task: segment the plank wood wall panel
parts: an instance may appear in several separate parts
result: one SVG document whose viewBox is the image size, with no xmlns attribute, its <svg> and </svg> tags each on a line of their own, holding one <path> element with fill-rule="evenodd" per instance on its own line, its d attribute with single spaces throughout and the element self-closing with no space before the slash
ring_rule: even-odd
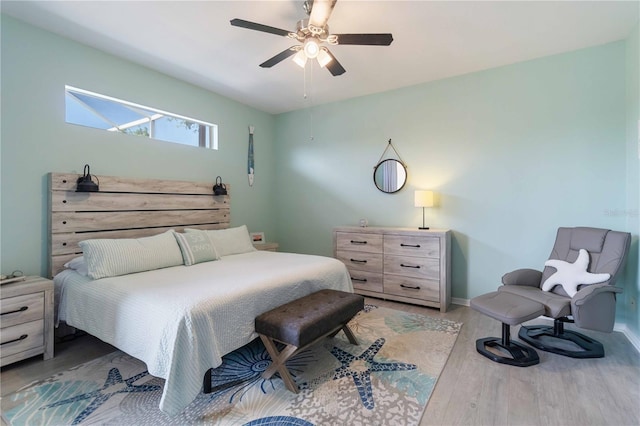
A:
<svg viewBox="0 0 640 426">
<path fill-rule="evenodd" d="M 83 240 L 98 238 L 136 238 L 154 235 L 173 229 L 179 232 L 188 227 L 203 229 L 224 229 L 230 226 L 230 186 L 227 185 L 228 196 L 213 196 L 213 182 L 196 182 L 150 179 L 138 179 L 109 176 L 99 176 L 93 180 L 99 182 L 100 192 L 75 193 L 79 174 L 49 173 L 49 271 L 51 276 L 62 270 L 63 264 L 82 253 L 78 243 Z"/>
</svg>

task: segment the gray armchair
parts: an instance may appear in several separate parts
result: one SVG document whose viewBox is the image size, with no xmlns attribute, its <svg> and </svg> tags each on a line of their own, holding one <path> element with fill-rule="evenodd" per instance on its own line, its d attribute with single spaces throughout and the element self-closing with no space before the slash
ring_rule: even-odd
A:
<svg viewBox="0 0 640 426">
<path fill-rule="evenodd" d="M 580 249 L 586 249 L 589 255 L 589 265 L 587 271 L 595 274 L 606 273 L 610 275 L 609 279 L 600 283 L 578 286 L 578 291 L 573 297 L 569 296 L 561 285 L 556 285 L 549 291 L 542 291 L 543 284 L 557 269 L 547 265 L 542 272 L 530 269 L 521 269 L 505 274 L 502 279 L 503 285 L 497 291 L 517 295 L 544 305 L 544 315 L 554 319 L 554 325 L 521 326 L 519 333 L 520 339 L 541 350 L 575 358 L 596 358 L 604 356 L 604 349 L 601 343 L 581 333 L 564 329 L 564 323 L 573 323 L 580 328 L 605 332 L 611 332 L 614 326 L 616 293 L 620 293 L 623 289 L 613 286 L 623 268 L 630 245 L 631 235 L 627 233 L 595 228 L 577 227 L 575 228 L 559 228 L 554 246 L 549 259 L 556 259 L 572 263 L 576 261 Z"/>
</svg>

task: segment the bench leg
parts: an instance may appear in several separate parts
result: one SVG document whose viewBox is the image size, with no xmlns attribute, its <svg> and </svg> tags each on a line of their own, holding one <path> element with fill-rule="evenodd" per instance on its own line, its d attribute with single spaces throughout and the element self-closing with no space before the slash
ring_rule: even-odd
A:
<svg viewBox="0 0 640 426">
<path fill-rule="evenodd" d="M 270 378 L 275 372 L 279 373 L 287 389 L 295 393 L 299 393 L 299 388 L 291 376 L 286 367 L 285 363 L 290 357 L 294 355 L 298 348 L 292 345 L 287 345 L 280 353 L 272 339 L 264 335 L 260 334 L 260 337 L 267 351 L 272 359 L 272 363 L 270 367 L 262 373 L 262 377 L 266 379 Z"/>
<path fill-rule="evenodd" d="M 352 331 L 346 323 L 342 328 L 350 343 L 354 345 L 359 345 L 359 344 L 356 337 L 355 336 Z"/>
</svg>

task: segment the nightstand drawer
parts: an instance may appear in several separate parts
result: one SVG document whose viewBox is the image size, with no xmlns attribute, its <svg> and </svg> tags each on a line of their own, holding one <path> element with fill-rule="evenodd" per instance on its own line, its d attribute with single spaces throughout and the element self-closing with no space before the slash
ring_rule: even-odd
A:
<svg viewBox="0 0 640 426">
<path fill-rule="evenodd" d="M 383 291 L 383 285 L 382 274 L 378 273 L 374 273 L 349 269 L 349 271 L 354 288 L 357 289 L 381 292 Z"/>
<path fill-rule="evenodd" d="M 398 276 L 384 275 L 384 293 L 413 298 L 438 302 L 440 298 L 440 283 L 436 280 L 427 280 Z"/>
<path fill-rule="evenodd" d="M 23 324 L 7 327 L 2 329 L 2 335 L 0 341 L 2 358 L 4 358 L 33 348 L 42 347 L 44 344 L 44 319 L 28 322 Z"/>
<path fill-rule="evenodd" d="M 365 271 L 375 273 L 382 273 L 383 261 L 383 255 L 380 254 L 360 252 L 338 251 L 336 257 L 346 265 L 351 270 Z"/>
<path fill-rule="evenodd" d="M 6 298 L 0 300 L 0 308 L 3 339 L 4 339 L 5 328 L 39 319 L 43 319 L 44 315 L 44 291 L 30 294 Z"/>
<path fill-rule="evenodd" d="M 373 253 L 382 253 L 383 239 L 382 235 L 362 233 L 354 233 L 336 232 L 336 249 L 339 251 L 345 250 L 350 251 L 355 251 Z"/>
<path fill-rule="evenodd" d="M 440 258 L 440 239 L 435 237 L 423 237 L 394 235 L 384 235 L 384 251 L 385 255 L 409 256 L 414 257 L 419 257 Z"/>
</svg>

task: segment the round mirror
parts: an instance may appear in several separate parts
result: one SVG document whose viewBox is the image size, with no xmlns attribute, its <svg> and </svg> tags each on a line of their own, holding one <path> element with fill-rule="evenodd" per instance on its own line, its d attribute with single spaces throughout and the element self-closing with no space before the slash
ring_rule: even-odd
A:
<svg viewBox="0 0 640 426">
<path fill-rule="evenodd" d="M 401 161 L 394 159 L 387 159 L 380 162 L 375 168 L 373 177 L 376 187 L 381 191 L 387 193 L 394 193 L 402 189 L 406 182 L 407 175 L 405 166 Z"/>
</svg>

